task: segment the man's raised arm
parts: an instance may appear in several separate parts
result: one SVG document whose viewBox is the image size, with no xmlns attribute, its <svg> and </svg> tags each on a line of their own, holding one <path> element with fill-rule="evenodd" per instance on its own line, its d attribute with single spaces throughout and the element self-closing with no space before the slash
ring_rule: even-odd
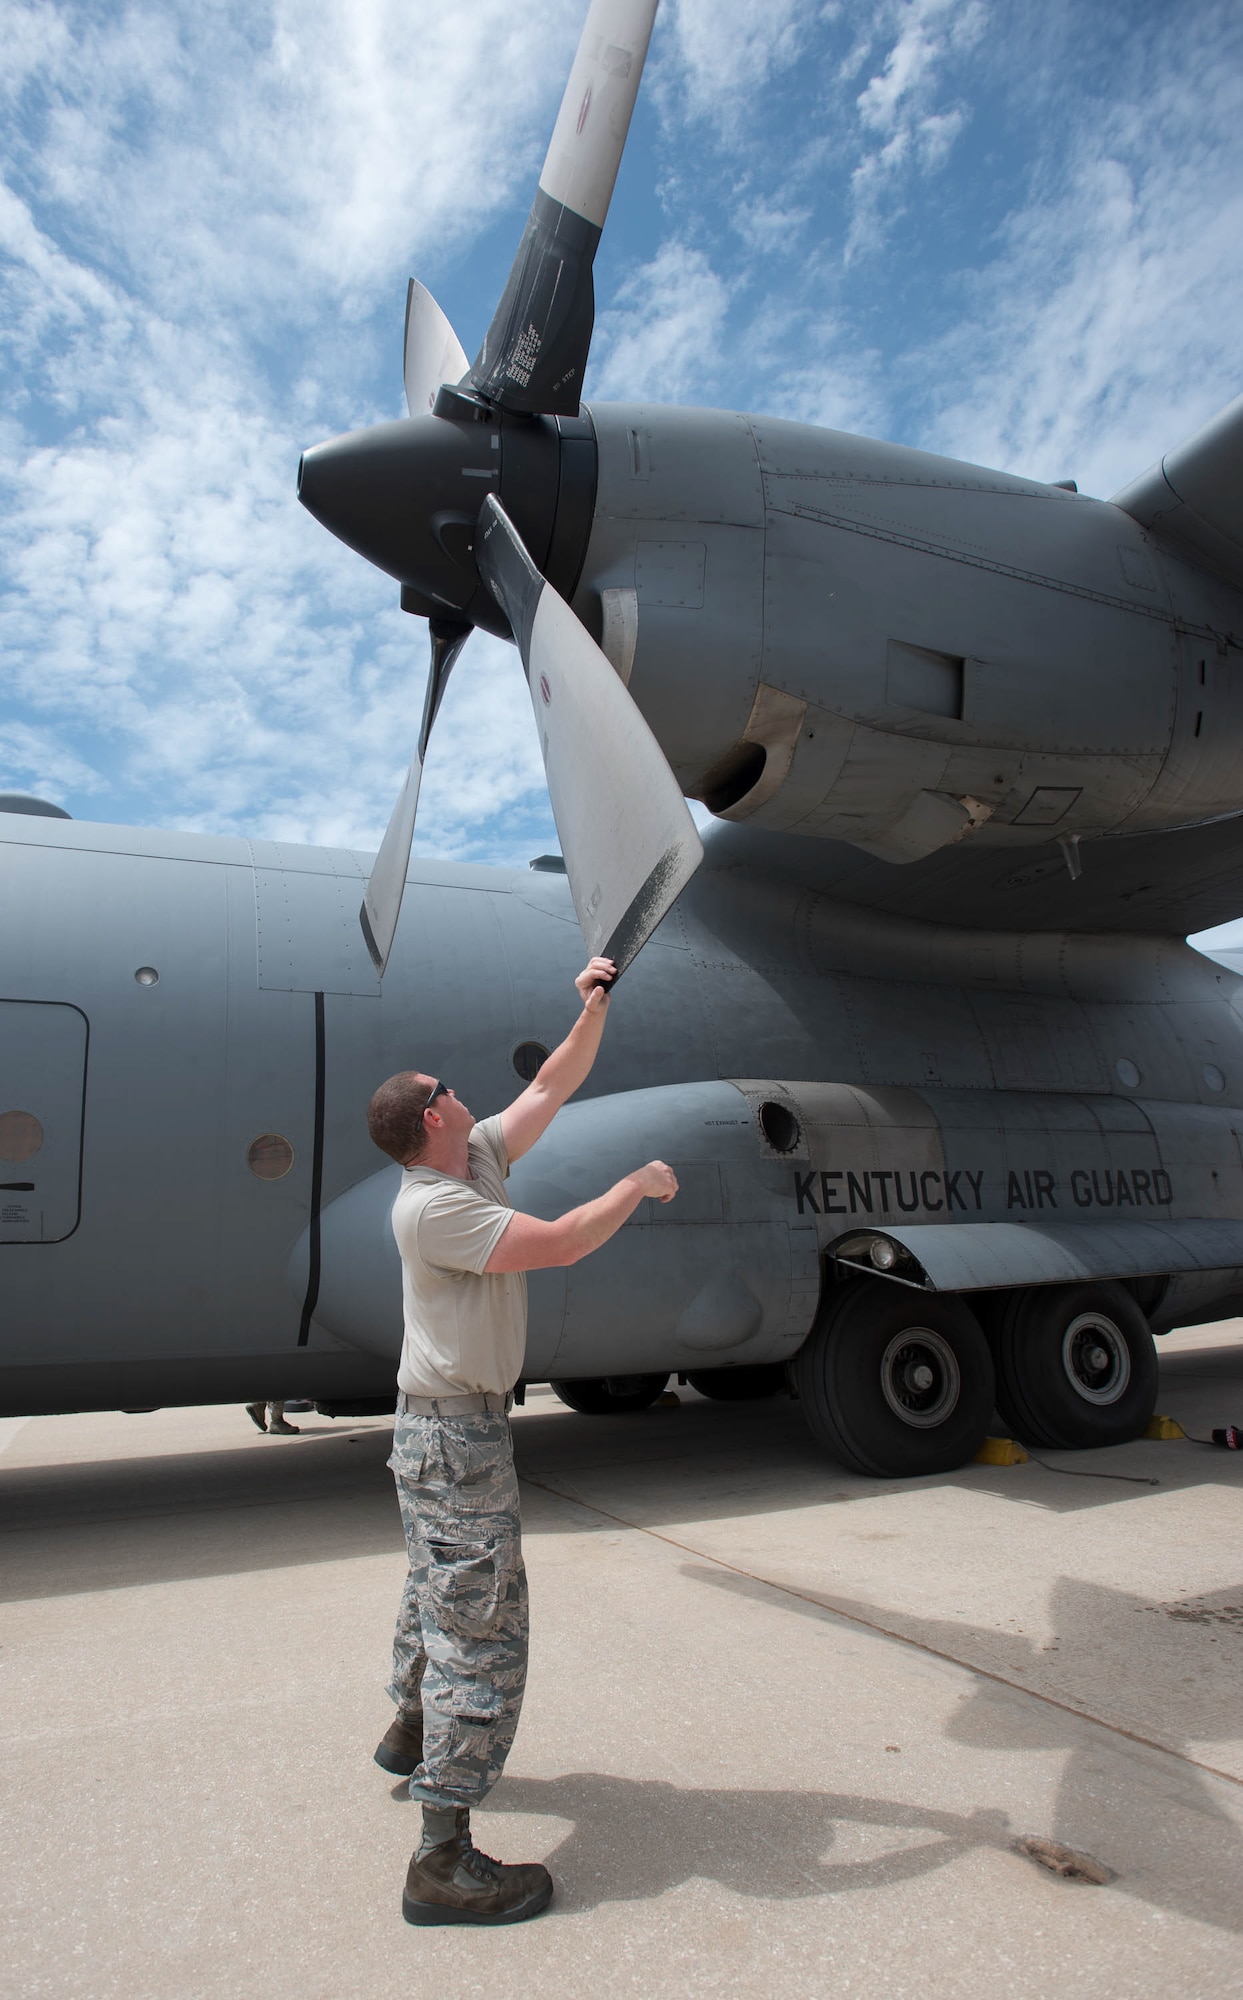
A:
<svg viewBox="0 0 1243 2000">
<path fill-rule="evenodd" d="M 583 1001 L 583 1011 L 565 1039 L 548 1057 L 532 1082 L 501 1115 L 501 1130 L 511 1165 L 535 1144 L 564 1103 L 572 1096 L 589 1074 L 599 1047 L 609 1001 L 607 988 L 616 974 L 613 961 L 595 956 L 574 983 Z M 515 1265 L 502 1268 L 527 1268 Z"/>
</svg>

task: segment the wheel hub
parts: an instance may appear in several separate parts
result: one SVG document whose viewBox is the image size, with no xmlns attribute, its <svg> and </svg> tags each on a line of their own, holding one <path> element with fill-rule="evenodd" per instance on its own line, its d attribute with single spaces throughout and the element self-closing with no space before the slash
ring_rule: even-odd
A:
<svg viewBox="0 0 1243 2000">
<path fill-rule="evenodd" d="M 961 1387 L 961 1377 L 957 1359 L 948 1341 L 933 1329 L 917 1326 L 904 1329 L 889 1342 L 881 1361 L 881 1386 L 887 1405 L 904 1424 L 921 1429 L 931 1429 L 945 1421 L 957 1405 Z"/>
<path fill-rule="evenodd" d="M 1106 1406 L 1115 1403 L 1124 1395 L 1131 1378 L 1130 1349 L 1119 1327 L 1102 1314 L 1090 1313 L 1077 1316 L 1065 1330 L 1062 1343 L 1062 1357 L 1066 1378 L 1079 1397 L 1095 1406 Z"/>
</svg>

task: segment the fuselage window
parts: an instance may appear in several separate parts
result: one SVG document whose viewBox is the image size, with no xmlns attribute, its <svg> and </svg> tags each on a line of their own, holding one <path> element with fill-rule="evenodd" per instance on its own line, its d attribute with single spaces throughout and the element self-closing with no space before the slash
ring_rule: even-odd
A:
<svg viewBox="0 0 1243 2000">
<path fill-rule="evenodd" d="M 274 1181 L 285 1177 L 293 1167 L 295 1156 L 293 1145 L 283 1135 L 265 1132 L 252 1142 L 247 1153 L 247 1163 L 252 1174 L 264 1181 Z"/>
<path fill-rule="evenodd" d="M 44 1131 L 38 1119 L 31 1113 L 18 1110 L 0 1112 L 0 1159 L 12 1162 L 25 1161 L 39 1152 L 44 1142 Z"/>
</svg>

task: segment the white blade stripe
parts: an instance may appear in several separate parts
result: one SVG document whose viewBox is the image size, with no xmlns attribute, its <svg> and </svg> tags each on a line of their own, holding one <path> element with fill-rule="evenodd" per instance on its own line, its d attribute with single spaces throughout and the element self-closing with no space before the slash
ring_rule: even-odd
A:
<svg viewBox="0 0 1243 2000">
<path fill-rule="evenodd" d="M 538 185 L 546 194 L 599 228 L 603 228 L 627 135 L 654 20 L 658 0 L 593 0 L 579 43 Z"/>
</svg>

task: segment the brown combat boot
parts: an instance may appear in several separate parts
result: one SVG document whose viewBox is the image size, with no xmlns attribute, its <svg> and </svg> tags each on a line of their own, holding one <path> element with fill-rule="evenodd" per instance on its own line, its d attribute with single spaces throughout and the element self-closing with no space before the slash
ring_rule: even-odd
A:
<svg viewBox="0 0 1243 2000">
<path fill-rule="evenodd" d="M 404 1920 L 413 1925 L 464 1924 L 496 1925 L 516 1922 L 535 1916 L 546 1908 L 553 1895 L 553 1880 L 542 1864 L 502 1864 L 479 1852 L 471 1841 L 468 1809 L 457 1810 L 456 1831 L 452 1838 L 433 1846 L 421 1845 L 410 1860 L 402 1902 Z"/>
<path fill-rule="evenodd" d="M 423 1744 L 423 1728 L 421 1715 L 403 1717 L 399 1712 L 374 1752 L 374 1762 L 395 1776 L 408 1777 L 412 1775 L 422 1760 Z"/>
</svg>

